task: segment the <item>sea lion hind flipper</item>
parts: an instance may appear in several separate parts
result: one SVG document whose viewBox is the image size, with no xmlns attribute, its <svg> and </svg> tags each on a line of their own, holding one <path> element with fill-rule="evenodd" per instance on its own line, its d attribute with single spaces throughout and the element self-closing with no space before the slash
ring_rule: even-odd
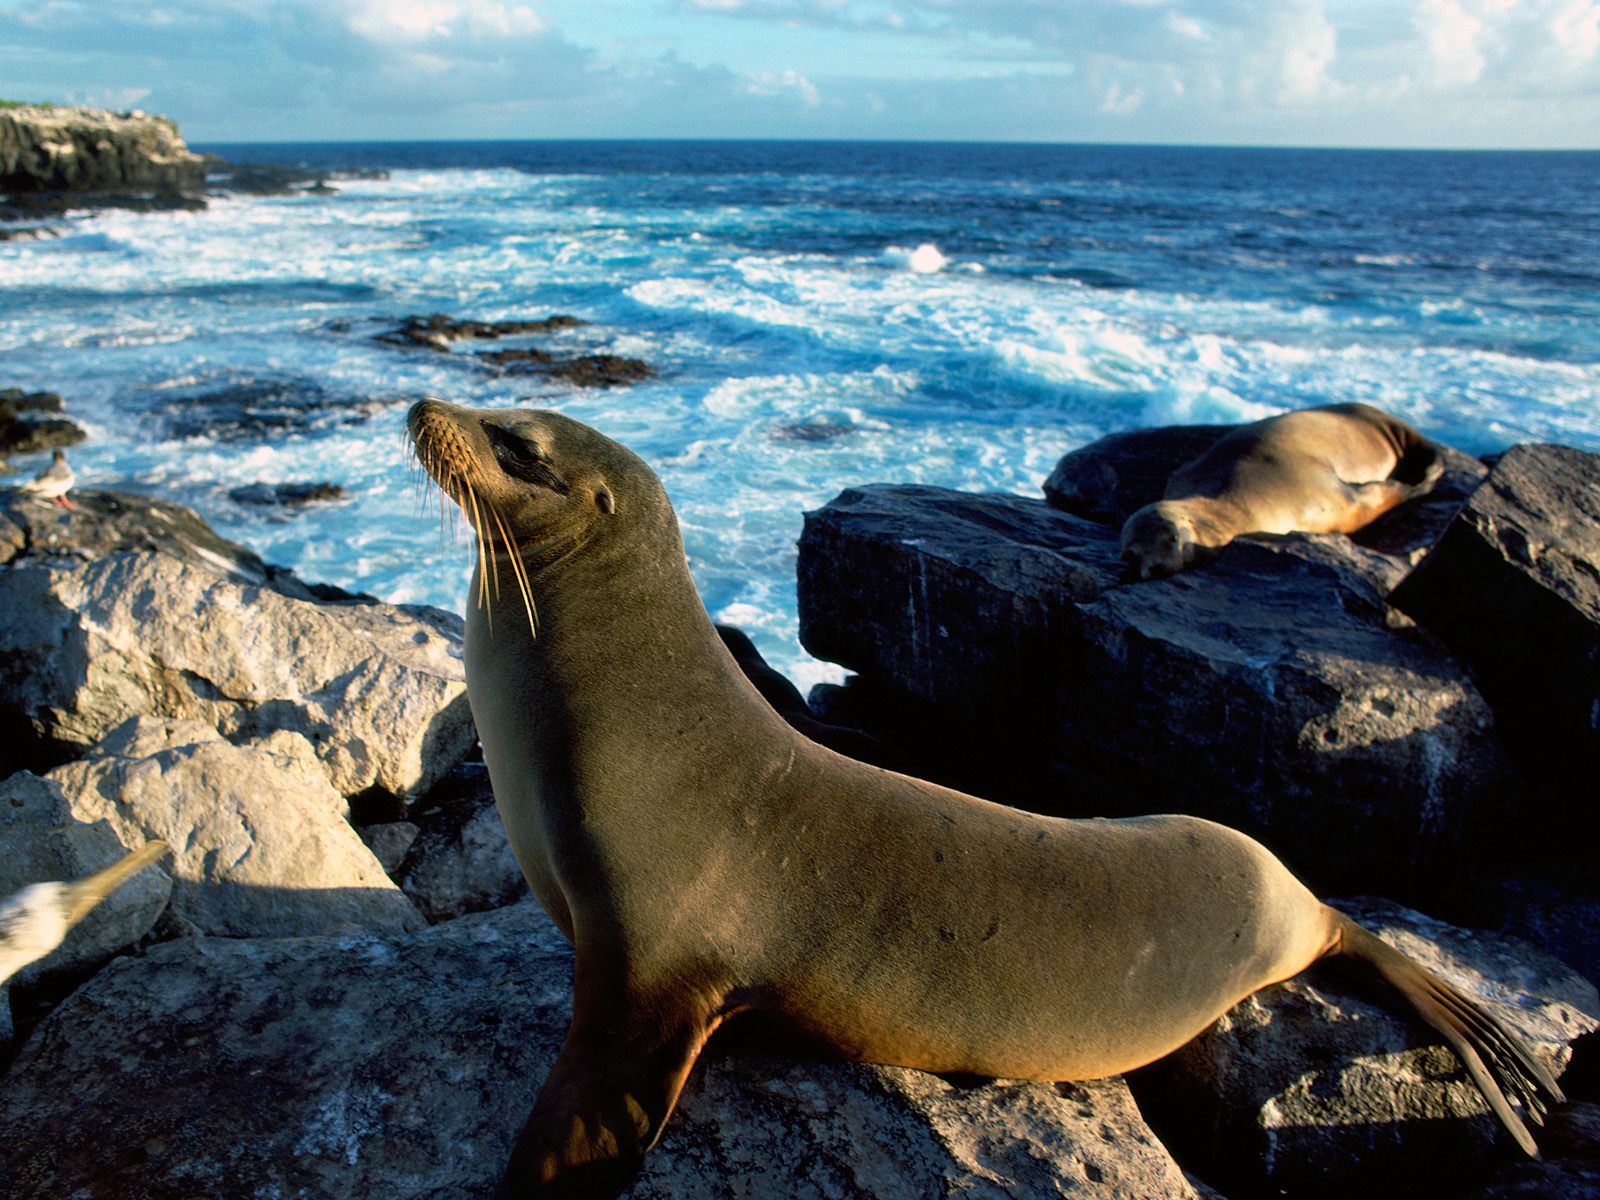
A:
<svg viewBox="0 0 1600 1200">
<path fill-rule="evenodd" d="M 1411 1011 L 1449 1044 L 1499 1121 L 1529 1156 L 1539 1157 L 1536 1142 L 1507 1099 L 1508 1090 L 1521 1105 L 1526 1118 L 1540 1125 L 1549 1106 L 1566 1100 L 1554 1077 L 1517 1036 L 1487 1011 L 1341 913 L 1335 922 L 1339 935 L 1334 953 L 1366 969 L 1405 999 Z"/>
<path fill-rule="evenodd" d="M 683 1025 L 664 1038 L 640 1030 L 604 1031 L 572 1027 L 518 1139 L 496 1195 L 501 1200 L 611 1197 L 635 1174 L 645 1153 L 654 1145 L 712 1028 L 706 1022 Z"/>
</svg>

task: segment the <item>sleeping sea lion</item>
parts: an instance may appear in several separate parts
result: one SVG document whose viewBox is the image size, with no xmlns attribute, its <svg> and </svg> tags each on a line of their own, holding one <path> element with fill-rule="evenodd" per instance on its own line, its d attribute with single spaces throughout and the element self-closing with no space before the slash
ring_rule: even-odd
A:
<svg viewBox="0 0 1600 1200">
<path fill-rule="evenodd" d="M 1249 534 L 1355 532 L 1405 500 L 1428 493 L 1444 472 L 1437 446 L 1403 422 L 1367 404 L 1341 404 L 1288 413 L 1239 427 L 1218 440 L 1209 450 L 1171 475 L 1163 499 L 1133 512 L 1122 528 L 1122 558 L 1141 580 L 1162 577 L 1195 565 L 1237 537 Z"/>
</svg>

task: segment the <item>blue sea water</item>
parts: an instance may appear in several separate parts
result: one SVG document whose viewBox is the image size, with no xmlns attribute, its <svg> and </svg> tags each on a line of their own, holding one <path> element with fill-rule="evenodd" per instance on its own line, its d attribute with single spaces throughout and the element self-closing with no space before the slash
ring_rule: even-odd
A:
<svg viewBox="0 0 1600 1200">
<path fill-rule="evenodd" d="M 204 146 L 235 160 L 388 169 L 390 178 L 340 181 L 337 195 L 217 198 L 204 213 L 76 215 L 58 238 L 0 243 L 0 385 L 58 390 L 93 437 L 72 456 L 85 482 L 152 492 L 195 505 L 219 529 L 307 576 L 400 601 L 464 608 L 469 543 L 426 519 L 401 449 L 405 405 L 428 393 L 471 404 L 556 407 L 627 442 L 659 470 L 678 509 L 696 578 L 712 615 L 747 628 L 767 655 L 804 685 L 837 673 L 806 658 L 795 640 L 794 546 L 803 513 L 850 485 L 887 479 L 1034 495 L 1059 454 L 1114 429 L 1171 422 L 1247 420 L 1318 402 L 1373 402 L 1473 454 L 1544 439 L 1600 450 L 1600 154 L 1378 152 L 988 145 L 621 142 Z M 374 340 L 406 314 L 436 312 L 487 320 L 570 312 L 590 323 L 543 344 L 642 357 L 660 373 L 636 387 L 585 390 Z M 322 480 L 343 484 L 348 498 L 287 516 L 234 502 L 227 494 L 241 483 Z M 232 389 L 277 412 L 284 428 L 266 435 L 207 425 L 208 397 Z"/>
</svg>

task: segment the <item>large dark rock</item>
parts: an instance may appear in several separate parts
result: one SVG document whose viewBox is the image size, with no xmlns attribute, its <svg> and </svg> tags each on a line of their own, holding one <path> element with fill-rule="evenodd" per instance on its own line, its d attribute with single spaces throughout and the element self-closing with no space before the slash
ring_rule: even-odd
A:
<svg viewBox="0 0 1600 1200">
<path fill-rule="evenodd" d="M 967 495 L 927 488 L 881 486 L 849 490 L 807 519 L 798 558 L 801 638 L 811 652 L 860 672 L 863 685 L 832 696 L 823 718 L 864 726 L 923 769 L 959 786 L 1045 811 L 1076 815 L 1179 810 L 1212 817 L 1255 833 L 1320 886 L 1334 890 L 1392 888 L 1413 897 L 1454 860 L 1453 853 L 1508 783 L 1486 703 L 1444 649 L 1385 608 L 1381 596 L 1404 565 L 1335 537 L 1235 543 L 1208 567 L 1150 583 L 1121 583 L 1116 530 L 1019 497 Z"/>
<path fill-rule="evenodd" d="M 0 1090 L 0 1195 L 96 1200 L 314 1196 L 322 1200 L 474 1200 L 489 1194 L 565 1032 L 570 1014 L 571 951 L 530 901 L 408 935 L 281 939 L 208 939 L 162 944 L 139 959 L 120 959 L 59 1007 L 24 1046 Z M 959 1195 L 979 1199 L 1087 1195 L 1108 1200 L 1192 1200 L 1196 1193 L 1144 1123 L 1120 1079 L 1073 1087 L 988 1081 L 965 1087 L 916 1071 L 721 1053 L 713 1048 L 691 1078 L 679 1108 L 625 1199 L 661 1200 L 719 1196 L 846 1200 Z"/>
<path fill-rule="evenodd" d="M 27 392 L 14 388 L 0 389 L 0 458 L 12 454 L 68 447 L 86 439 L 86 432 L 75 423 L 58 415 L 63 408 L 61 396 L 50 392 Z"/>
<path fill-rule="evenodd" d="M 1042 487 L 1048 500 L 1054 507 L 1119 527 L 1135 510 L 1163 498 L 1168 479 L 1176 470 L 1199 457 L 1236 425 L 1200 425 L 1160 427 L 1114 433 L 1063 456 Z M 1432 492 L 1400 506 L 1351 537 L 1357 543 L 1391 555 L 1409 555 L 1434 543 L 1464 501 L 1488 473 L 1483 463 L 1449 447 L 1437 446 L 1446 469 Z"/>
<path fill-rule="evenodd" d="M 1195 1168 L 1230 1195 L 1344 1198 L 1375 1191 L 1382 1196 L 1458 1196 L 1488 1168 L 1521 1158 L 1457 1060 L 1438 1038 L 1395 1006 L 1390 997 L 1328 964 L 1284 984 L 1265 988 L 1239 1004 L 1196 1039 L 1135 1079 L 1136 1094 L 1166 1140 Z M 1339 902 L 1351 916 L 1474 1000 L 1514 1031 L 1557 1076 L 1567 1066 L 1574 1041 L 1600 1024 L 1600 1002 L 1593 985 L 1554 960 L 1511 938 L 1453 927 L 1383 901 Z"/>
<path fill-rule="evenodd" d="M 0 193 L 154 192 L 193 195 L 203 194 L 205 182 L 203 159 L 187 150 L 174 121 L 140 112 L 113 112 L 99 109 L 26 105 L 0 109 Z"/>
<path fill-rule="evenodd" d="M 314 380 L 292 376 L 241 376 L 232 378 L 210 378 L 185 386 L 162 389 L 154 398 L 153 407 L 170 437 L 224 441 L 255 441 L 283 434 L 302 433 L 357 424 L 387 405 L 400 402 L 403 396 L 351 396 L 335 394 Z"/>
<path fill-rule="evenodd" d="M 1522 445 L 1509 450 L 1450 525 L 1436 547 L 1395 591 L 1392 602 L 1440 636 L 1474 671 L 1512 746 L 1532 773 L 1555 784 L 1543 799 L 1546 806 L 1594 824 L 1592 787 L 1572 788 L 1571 780 L 1592 781 L 1600 768 L 1600 455 L 1557 445 Z"/>
</svg>

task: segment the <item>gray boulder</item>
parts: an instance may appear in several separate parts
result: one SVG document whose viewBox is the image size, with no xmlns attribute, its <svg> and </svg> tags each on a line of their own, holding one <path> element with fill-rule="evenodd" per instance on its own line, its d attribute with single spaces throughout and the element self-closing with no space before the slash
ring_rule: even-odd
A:
<svg viewBox="0 0 1600 1200">
<path fill-rule="evenodd" d="M 114 864 L 147 839 L 136 835 L 124 844 L 109 822 L 77 817 L 60 782 L 21 771 L 0 784 L 0 901 L 37 882 L 78 880 Z M 166 907 L 173 886 L 170 876 L 157 866 L 139 872 L 105 898 L 70 931 L 61 946 L 46 957 L 22 969 L 12 982 L 28 986 L 47 974 L 73 975 L 95 966 L 117 952 L 134 945 L 150 932 Z"/>
<path fill-rule="evenodd" d="M 288 729 L 311 740 L 332 784 L 347 797 L 372 790 L 407 799 L 427 790 L 471 745 L 475 738 L 465 693 L 459 620 L 448 613 L 351 600 L 325 602 L 287 573 L 275 571 L 212 532 L 189 511 L 120 497 L 59 521 L 35 513 L 40 506 L 15 501 L 7 513 L 25 526 L 25 551 L 0 570 L 0 607 L 12 615 L 0 628 L 0 724 L 15 742 L 39 744 L 39 756 L 62 758 L 93 744 L 118 724 L 137 714 L 205 721 L 229 737 L 246 738 Z"/>
<path fill-rule="evenodd" d="M 402 937 L 172 942 L 111 966 L 62 1005 L 24 1046 L 0 1090 L 0 1194 L 188 1200 L 195 1195 L 316 1196 L 319 1200 L 480 1197 L 488 1194 L 565 1033 L 570 1011 L 571 951 L 531 901 Z M 1121 1081 L 1074 1087 L 996 1082 L 965 1088 L 912 1071 L 713 1053 L 691 1079 L 681 1106 L 626 1196 L 634 1200 L 702 1197 L 1085 1196 L 1156 1200 L 1197 1194 L 1140 1119 Z"/>
<path fill-rule="evenodd" d="M 318 934 L 346 928 L 396 932 L 422 925 L 421 918 L 344 818 L 345 801 L 330 785 L 311 747 L 302 737 L 282 730 L 242 747 L 229 743 L 207 724 L 140 717 L 115 730 L 84 759 L 55 769 L 46 778 L 64 794 L 75 818 L 103 822 L 131 847 L 157 837 L 172 845 L 170 923 L 179 930 L 242 937 Z"/>
<path fill-rule="evenodd" d="M 1600 455 L 1557 445 L 1522 445 L 1507 452 L 1428 555 L 1394 593 L 1393 603 L 1438 635 L 1470 666 L 1500 719 L 1510 743 L 1540 779 L 1559 781 L 1592 777 L 1600 768 Z M 1562 784 L 1545 801 L 1593 825 L 1593 804 L 1589 793 Z"/>
<path fill-rule="evenodd" d="M 1338 976 L 1330 967 L 1263 990 L 1236 1006 L 1205 1033 L 1139 1078 L 1139 1097 L 1173 1145 L 1194 1155 L 1193 1165 L 1225 1190 L 1311 1197 L 1347 1197 L 1381 1178 L 1385 1195 L 1458 1195 L 1489 1166 L 1519 1156 L 1450 1051 L 1432 1035 Z M 1455 928 L 1384 901 L 1354 901 L 1339 906 L 1387 941 L 1473 998 L 1520 1035 L 1558 1076 L 1570 1058 L 1572 1041 L 1600 1025 L 1600 1000 L 1593 985 L 1553 959 L 1509 937 Z"/>
<path fill-rule="evenodd" d="M 1457 1195 L 1463 1200 L 1591 1200 L 1600 1195 L 1600 1103 L 1576 1102 L 1554 1111 L 1541 1138 L 1541 1160 L 1523 1160 L 1502 1166 L 1477 1183 L 1463 1188 Z"/>
<path fill-rule="evenodd" d="M 1154 582 L 1122 583 L 1116 530 L 1017 496 L 971 496 L 931 488 L 877 486 L 850 490 L 807 518 L 798 553 L 801 640 L 812 653 L 861 673 L 861 686 L 818 698 L 824 718 L 864 728 L 890 743 L 921 771 L 994 798 L 1068 816 L 1179 810 L 1210 817 L 1259 835 L 1325 890 L 1372 889 L 1415 895 L 1477 828 L 1509 780 L 1486 704 L 1448 652 L 1385 606 L 1382 595 L 1404 563 L 1333 537 L 1235 542 L 1206 567 Z"/>
<path fill-rule="evenodd" d="M 506 905 L 526 897 L 530 892 L 511 848 L 497 809 L 486 769 L 480 764 L 462 764 L 413 811 L 420 828 L 396 874 L 404 890 L 431 923 Z"/>
</svg>

